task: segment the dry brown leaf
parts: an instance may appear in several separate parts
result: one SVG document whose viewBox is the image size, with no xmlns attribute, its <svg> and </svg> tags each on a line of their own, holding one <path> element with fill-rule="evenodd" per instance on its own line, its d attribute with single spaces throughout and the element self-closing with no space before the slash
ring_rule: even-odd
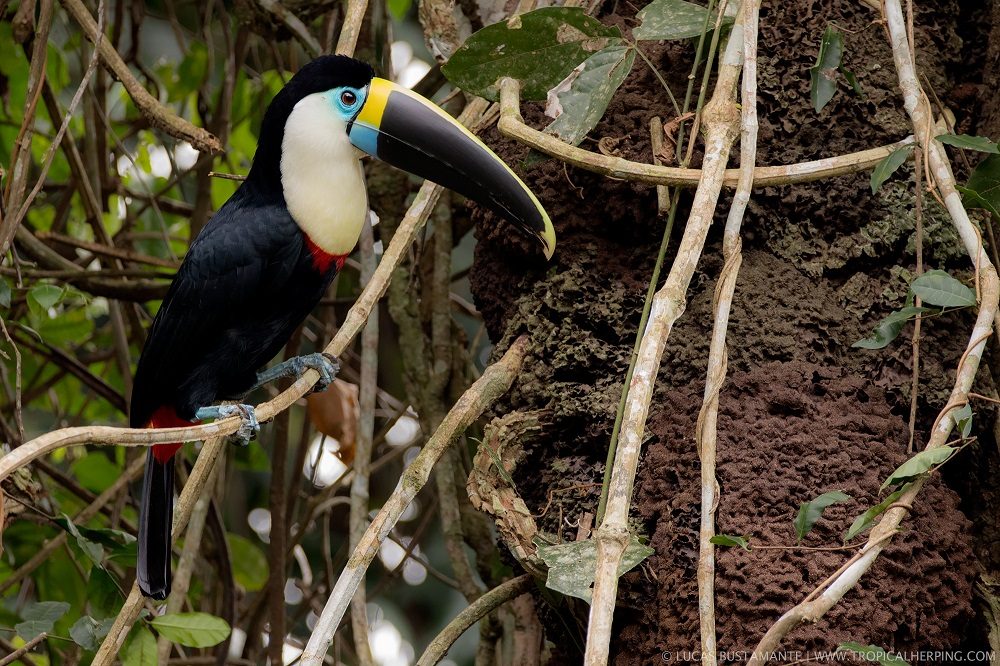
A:
<svg viewBox="0 0 1000 666">
<path fill-rule="evenodd" d="M 311 394 L 307 398 L 308 412 L 311 423 L 319 432 L 335 439 L 340 443 L 339 457 L 348 465 L 353 461 L 360 413 L 358 386 L 337 378 L 324 392 Z"/>
</svg>

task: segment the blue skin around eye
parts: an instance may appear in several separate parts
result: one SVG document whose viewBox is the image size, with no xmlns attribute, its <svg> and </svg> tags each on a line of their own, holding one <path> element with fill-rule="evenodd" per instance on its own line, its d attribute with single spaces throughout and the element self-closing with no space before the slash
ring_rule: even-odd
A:
<svg viewBox="0 0 1000 666">
<path fill-rule="evenodd" d="M 345 122 L 350 121 L 362 107 L 366 96 L 366 91 L 348 87 L 341 87 L 330 91 L 331 100 L 335 109 Z M 344 91 L 349 91 L 355 94 L 355 101 L 353 105 L 348 106 L 343 103 L 341 96 Z"/>
</svg>

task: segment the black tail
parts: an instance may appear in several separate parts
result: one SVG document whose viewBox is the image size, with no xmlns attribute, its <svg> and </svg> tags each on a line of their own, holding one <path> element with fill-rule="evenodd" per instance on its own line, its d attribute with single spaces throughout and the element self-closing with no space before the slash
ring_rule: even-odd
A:
<svg viewBox="0 0 1000 666">
<path fill-rule="evenodd" d="M 141 592 L 146 596 L 160 601 L 169 595 L 171 584 L 171 534 L 173 511 L 174 473 L 175 462 L 173 456 L 161 463 L 151 449 L 147 455 L 139 520 L 138 539 L 137 579 Z"/>
</svg>

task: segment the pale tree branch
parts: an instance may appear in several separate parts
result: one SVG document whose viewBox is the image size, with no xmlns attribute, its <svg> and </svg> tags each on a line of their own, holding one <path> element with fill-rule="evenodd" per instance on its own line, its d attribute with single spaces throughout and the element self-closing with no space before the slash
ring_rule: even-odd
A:
<svg viewBox="0 0 1000 666">
<path fill-rule="evenodd" d="M 441 661 L 458 638 L 475 623 L 483 619 L 503 604 L 528 592 L 534 584 L 534 578 L 529 574 L 524 574 L 516 578 L 506 581 L 495 588 L 483 594 L 463 610 L 437 635 L 417 661 L 417 666 L 433 666 Z"/>
<path fill-rule="evenodd" d="M 379 315 L 377 309 L 370 317 L 362 333 L 361 346 L 361 375 L 359 385 L 359 405 L 360 419 L 357 431 L 354 463 L 354 476 L 350 491 L 350 534 L 349 545 L 352 551 L 361 540 L 368 525 L 370 498 L 369 482 L 373 444 L 378 370 Z M 351 620 L 355 651 L 360 665 L 367 666 L 374 664 L 369 643 L 369 627 L 367 619 L 367 601 L 365 585 L 362 579 L 351 603 Z M 369 283 L 376 268 L 373 228 L 371 224 L 365 224 L 361 234 L 360 247 L 362 266 L 361 280 L 363 284 Z"/>
<path fill-rule="evenodd" d="M 661 185 L 692 187 L 699 185 L 702 180 L 703 169 L 669 167 L 626 160 L 622 158 L 589 151 L 568 144 L 551 135 L 539 131 L 525 124 L 519 110 L 519 98 L 520 84 L 517 80 L 506 78 L 500 82 L 500 98 L 501 112 L 497 127 L 502 134 L 576 167 L 618 179 Z M 913 136 L 889 145 L 839 156 L 781 166 L 755 167 L 753 182 L 755 187 L 803 183 L 870 170 L 895 150 L 913 143 Z M 722 183 L 725 187 L 735 187 L 739 180 L 739 169 L 728 169 L 723 172 Z"/>
<path fill-rule="evenodd" d="M 725 379 L 727 367 L 727 331 L 739 270 L 742 260 L 740 230 L 752 190 L 757 146 L 758 121 L 757 116 L 757 48 L 759 4 L 753 3 L 748 9 L 743 27 L 743 65 L 741 102 L 740 177 L 728 215 L 723 240 L 724 263 L 714 297 L 714 322 L 711 340 L 703 404 L 697 421 L 696 438 L 701 464 L 701 510 L 698 573 L 701 647 L 704 663 L 713 666 L 717 663 L 714 592 L 715 558 L 711 539 L 715 534 L 715 514 L 719 501 L 719 487 L 716 477 L 717 422 L 720 392 Z"/>
<path fill-rule="evenodd" d="M 301 666 L 320 666 L 348 605 L 382 543 L 416 495 L 425 485 L 434 466 L 441 456 L 479 415 L 509 389 L 520 370 L 527 351 L 527 338 L 523 336 L 515 341 L 500 360 L 486 369 L 483 374 L 457 401 L 418 455 L 402 475 L 395 489 L 366 531 L 363 538 L 351 555 L 323 609 L 300 660 Z"/>
<path fill-rule="evenodd" d="M 746 18 L 759 4 L 759 0 L 743 0 L 719 67 L 715 91 L 704 109 L 705 153 L 700 182 L 695 194 L 687 224 L 675 259 L 664 285 L 654 296 L 647 325 L 643 332 L 634 372 L 628 392 L 615 459 L 610 478 L 607 507 L 603 520 L 595 532 L 597 559 L 585 657 L 586 666 L 602 666 L 608 662 L 611 631 L 618 585 L 618 568 L 631 536 L 627 525 L 632 493 L 646 420 L 663 350 L 673 326 L 685 309 L 687 289 L 699 261 L 715 211 L 732 145 L 738 135 L 740 118 L 735 92 L 743 60 L 742 36 Z"/>
<path fill-rule="evenodd" d="M 946 153 L 939 141 L 931 140 L 925 148 L 928 166 L 947 209 L 979 276 L 979 311 L 965 352 L 956 371 L 956 379 L 948 402 L 935 421 L 926 449 L 934 449 L 945 445 L 955 424 L 952 412 L 966 403 L 989 337 L 997 320 L 1000 285 L 997 274 L 961 201 Z M 913 481 L 872 530 L 864 547 L 804 600 L 783 614 L 768 630 L 754 649 L 748 666 L 761 666 L 785 636 L 803 621 L 813 622 L 819 619 L 856 585 L 893 538 L 928 477 L 924 476 Z M 906 24 L 899 0 L 885 0 L 884 13 L 905 108 L 913 123 L 915 137 L 933 137 L 934 123 L 930 105 L 919 83 L 907 36 Z"/>
</svg>

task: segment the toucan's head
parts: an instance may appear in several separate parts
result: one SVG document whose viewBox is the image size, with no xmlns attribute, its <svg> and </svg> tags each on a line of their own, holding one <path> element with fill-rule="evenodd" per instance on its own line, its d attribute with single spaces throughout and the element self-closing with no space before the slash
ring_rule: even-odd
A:
<svg viewBox="0 0 1000 666">
<path fill-rule="evenodd" d="M 555 245 L 555 234 L 550 219 L 535 196 L 505 163 L 468 130 L 432 102 L 392 82 L 375 77 L 371 66 L 348 57 L 331 55 L 318 58 L 303 67 L 274 98 L 265 116 L 251 178 L 282 177 L 276 171 L 279 160 L 290 159 L 282 150 L 280 138 L 293 131 L 321 145 L 327 142 L 347 144 L 396 167 L 444 186 L 486 207 L 538 238 L 543 244 L 546 256 L 551 258 Z"/>
</svg>

